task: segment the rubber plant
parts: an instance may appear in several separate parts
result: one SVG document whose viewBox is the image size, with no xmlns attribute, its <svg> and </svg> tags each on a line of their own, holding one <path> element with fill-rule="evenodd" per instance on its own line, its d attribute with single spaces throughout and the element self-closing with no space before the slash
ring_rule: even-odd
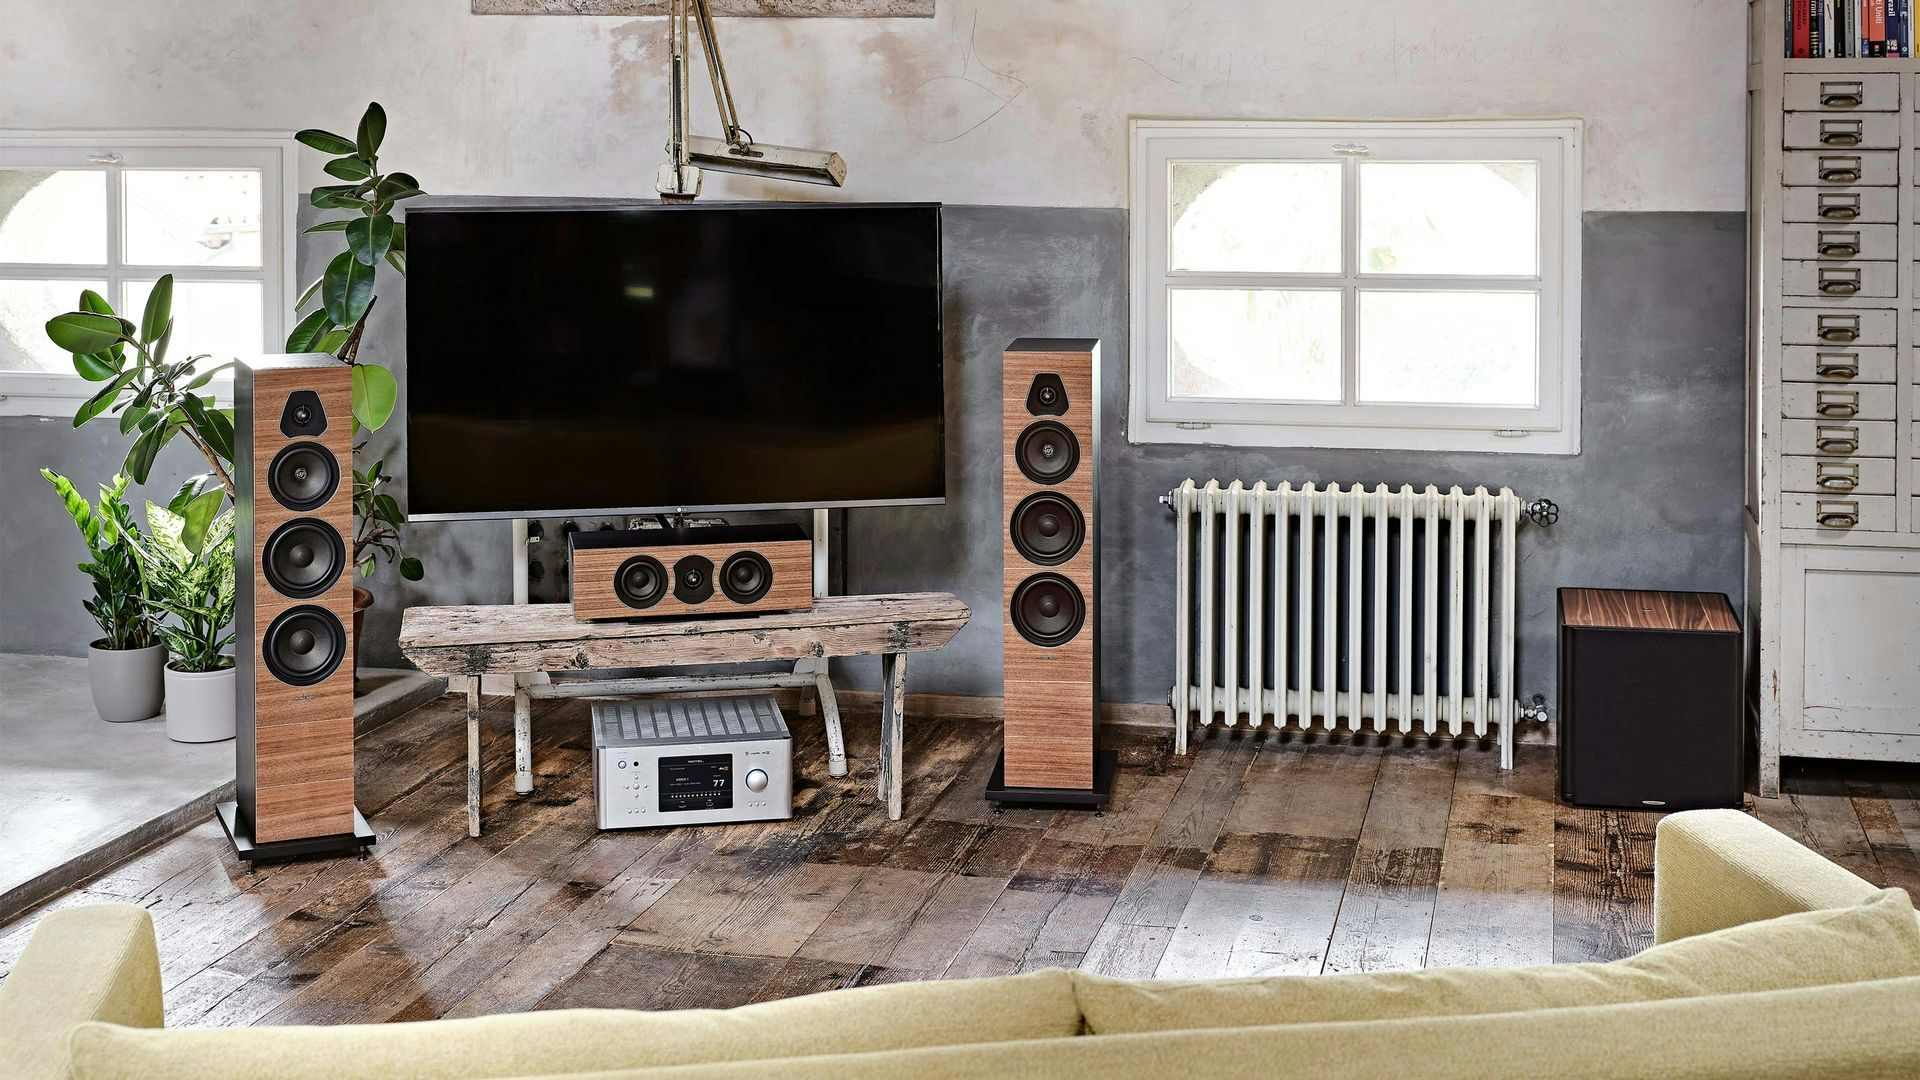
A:
<svg viewBox="0 0 1920 1080">
<path fill-rule="evenodd" d="M 93 504 L 80 494 L 68 478 L 43 468 L 40 474 L 53 485 L 87 545 L 90 560 L 77 567 L 92 579 L 95 595 L 82 604 L 102 632 L 100 648 L 118 651 L 145 649 L 159 643 L 148 604 L 149 586 L 136 550 L 138 530 L 124 497 L 130 477 L 116 473 L 110 485 L 100 484 L 98 504 Z"/>
<path fill-rule="evenodd" d="M 135 541 L 150 588 L 148 603 L 152 609 L 157 632 L 166 645 L 177 670 L 190 673 L 209 672 L 233 667 L 234 661 L 228 651 L 236 637 L 233 627 L 236 600 L 234 512 L 230 509 L 218 515 L 206 530 L 205 543 L 195 552 L 184 543 L 185 519 L 151 501 L 146 504 L 147 531 Z"/>
<path fill-rule="evenodd" d="M 368 104 L 352 139 L 323 129 L 305 129 L 294 136 L 301 144 L 334 156 L 322 168 L 343 183 L 314 187 L 308 199 L 318 209 L 352 211 L 351 215 L 310 226 L 305 233 L 342 233 L 346 248 L 330 261 L 323 275 L 305 288 L 296 303 L 296 315 L 318 299 L 319 306 L 301 318 L 286 340 L 287 352 L 328 352 L 352 366 L 352 407 L 355 434 L 380 429 L 391 418 L 397 398 L 397 381 L 385 366 L 360 360 L 359 350 L 376 301 L 375 287 L 382 262 L 403 276 L 406 268 L 406 226 L 392 215 L 398 202 L 423 194 L 416 178 L 402 171 L 383 172 L 378 153 L 388 125 L 384 109 L 376 102 Z M 381 556 L 395 563 L 403 579 L 421 580 L 423 564 L 402 552 L 404 516 L 392 496 L 377 490 L 389 479 L 378 461 L 368 470 L 354 469 L 354 511 L 357 517 L 352 558 L 363 577 L 372 575 Z M 355 443 L 356 457 L 365 446 L 364 440 Z"/>
<path fill-rule="evenodd" d="M 204 368 L 205 354 L 169 363 L 168 352 L 173 329 L 171 306 L 174 282 L 170 273 L 154 283 L 138 326 L 118 314 L 97 291 L 82 290 L 77 310 L 57 315 L 46 323 L 46 332 L 55 345 L 72 354 L 76 371 L 87 381 L 105 384 L 80 406 L 73 419 L 75 429 L 104 416 L 117 416 L 120 433 L 135 437 L 124 460 L 124 474 L 135 483 L 146 484 L 159 452 L 178 435 L 195 446 L 210 470 L 187 481 L 174 501 L 184 522 L 183 539 L 189 550 L 198 551 L 212 521 L 235 491 L 230 469 L 234 446 L 233 410 L 216 407 L 213 395 L 200 392 L 231 362 Z"/>
</svg>

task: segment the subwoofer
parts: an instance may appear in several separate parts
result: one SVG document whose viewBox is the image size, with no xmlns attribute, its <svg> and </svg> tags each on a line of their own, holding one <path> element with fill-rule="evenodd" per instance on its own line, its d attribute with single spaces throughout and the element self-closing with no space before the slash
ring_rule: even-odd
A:
<svg viewBox="0 0 1920 1080">
<path fill-rule="evenodd" d="M 235 366 L 236 608 L 237 721 L 235 802 L 219 804 L 218 815 L 241 857 L 249 861 L 363 848 L 375 837 L 354 803 L 354 673 L 350 549 L 352 524 L 351 367 L 327 356 L 297 355 L 243 359 Z"/>
<path fill-rule="evenodd" d="M 569 536 L 571 601 L 574 617 L 583 620 L 633 619 L 776 612 L 810 609 L 813 600 L 812 543 L 798 526 L 775 524 L 574 532 Z"/>
<path fill-rule="evenodd" d="M 1094 531 L 1097 486 L 1099 342 L 1089 339 L 1020 339 L 1007 348 L 1003 360 L 1004 598 L 1005 715 L 1002 756 L 987 785 L 988 800 L 1091 807 L 1105 804 L 1111 791 L 1115 754 L 1096 748 L 1098 645 L 1096 606 L 1098 562 Z"/>
</svg>

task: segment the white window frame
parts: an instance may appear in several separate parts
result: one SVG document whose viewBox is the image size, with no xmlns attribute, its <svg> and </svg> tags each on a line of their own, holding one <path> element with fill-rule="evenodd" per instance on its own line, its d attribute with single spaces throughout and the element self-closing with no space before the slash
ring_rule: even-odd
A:
<svg viewBox="0 0 1920 1080">
<path fill-rule="evenodd" d="M 1406 121 L 1377 122 L 1137 119 L 1130 122 L 1130 279 L 1132 287 L 1128 438 L 1130 442 L 1560 454 L 1578 454 L 1580 445 L 1580 246 L 1582 121 L 1575 119 Z M 1538 277 L 1386 275 L 1360 272 L 1357 244 L 1358 160 L 1530 160 L 1540 163 Z M 1370 290 L 1515 289 L 1540 292 L 1537 404 L 1509 407 L 1360 403 L 1358 392 L 1358 289 Z M 1336 289 L 1343 291 L 1343 402 L 1305 403 L 1171 397 L 1167 298 L 1172 285 Z M 1190 161 L 1307 161 L 1343 163 L 1343 268 L 1339 274 L 1208 273 L 1170 270 L 1169 162 Z"/>
<path fill-rule="evenodd" d="M 95 170 L 106 172 L 108 263 L 97 264 L 0 263 L 0 276 L 29 279 L 105 279 L 110 302 L 120 305 L 122 283 L 172 272 L 179 281 L 259 281 L 263 282 L 262 343 L 269 351 L 285 338 L 295 272 L 294 218 L 299 197 L 296 143 L 290 133 L 259 131 L 160 131 L 0 130 L 0 166 Z M 148 265 L 132 266 L 124 261 L 122 177 L 126 170 L 145 168 L 261 170 L 261 268 Z M 99 388 L 72 371 L 52 373 L 0 369 L 0 415 L 69 415 Z M 216 399 L 230 401 L 231 376 L 224 372 L 209 386 Z"/>
</svg>

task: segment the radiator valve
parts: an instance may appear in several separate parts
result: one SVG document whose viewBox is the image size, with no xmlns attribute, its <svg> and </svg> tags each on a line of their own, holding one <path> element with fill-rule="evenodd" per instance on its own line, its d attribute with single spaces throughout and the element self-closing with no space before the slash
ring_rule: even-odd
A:
<svg viewBox="0 0 1920 1080">
<path fill-rule="evenodd" d="M 1532 524 L 1542 527 L 1551 526 L 1559 520 L 1559 507 L 1550 499 L 1542 498 L 1534 500 L 1527 504 L 1525 512 Z"/>
<path fill-rule="evenodd" d="M 1545 695 L 1538 693 L 1534 693 L 1526 704 L 1521 705 L 1519 712 L 1522 720 L 1544 723 L 1549 720 Z"/>
</svg>

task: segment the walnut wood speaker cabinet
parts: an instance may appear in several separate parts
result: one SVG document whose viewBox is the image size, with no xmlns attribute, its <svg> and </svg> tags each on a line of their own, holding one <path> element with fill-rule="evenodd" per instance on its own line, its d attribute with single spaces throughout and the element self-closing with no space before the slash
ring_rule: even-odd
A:
<svg viewBox="0 0 1920 1080">
<path fill-rule="evenodd" d="M 987 797 L 993 801 L 1095 806 L 1105 803 L 1111 788 L 1114 754 L 1096 751 L 1098 646 L 1096 513 L 1097 497 L 1099 342 L 1091 339 L 1019 339 L 1007 348 L 1003 362 L 1003 566 L 1005 713 L 1002 758 L 988 784 Z"/>
<path fill-rule="evenodd" d="M 758 613 L 805 610 L 813 606 L 812 545 L 805 532 L 795 525 L 774 524 L 643 530 L 577 532 L 570 535 L 571 599 L 575 619 L 600 620 Z"/>
<path fill-rule="evenodd" d="M 1562 797 L 1575 805 L 1667 810 L 1742 806 L 1745 759 L 1741 629 L 1728 600 L 1721 594 L 1562 588 L 1558 595 L 1560 618 L 1559 681 L 1560 730 L 1558 739 Z"/>
<path fill-rule="evenodd" d="M 242 857 L 250 860 L 364 847 L 375 839 L 354 804 L 354 660 L 350 553 L 352 522 L 351 368 L 329 356 L 291 355 L 242 360 L 235 367 L 235 397 L 237 756 L 237 801 L 220 805 L 219 815 Z"/>
</svg>

